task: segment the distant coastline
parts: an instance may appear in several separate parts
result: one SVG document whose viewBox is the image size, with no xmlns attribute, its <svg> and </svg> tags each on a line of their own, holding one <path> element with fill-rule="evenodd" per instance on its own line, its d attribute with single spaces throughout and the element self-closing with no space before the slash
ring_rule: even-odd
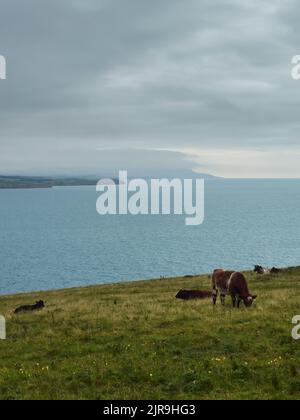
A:
<svg viewBox="0 0 300 420">
<path fill-rule="evenodd" d="M 100 178 L 101 177 L 96 178 L 74 177 L 49 177 L 27 176 L 8 176 L 0 175 L 0 190 L 3 189 L 49 189 L 54 187 L 79 186 L 96 186 Z M 219 179 L 223 179 L 207 174 L 197 174 L 190 172 L 187 174 L 180 173 L 177 177 L 182 178 L 194 178 L 199 177 L 208 180 Z M 114 182 L 118 185 L 120 180 L 113 178 Z M 163 176 L 169 179 L 174 178 L 174 176 Z M 148 177 L 144 178 L 148 180 Z"/>
<path fill-rule="evenodd" d="M 8 176 L 0 176 L 0 189 L 47 189 L 55 187 L 76 186 L 96 186 L 98 179 L 76 178 L 60 178 L 56 177 L 50 178 L 42 177 Z"/>
</svg>

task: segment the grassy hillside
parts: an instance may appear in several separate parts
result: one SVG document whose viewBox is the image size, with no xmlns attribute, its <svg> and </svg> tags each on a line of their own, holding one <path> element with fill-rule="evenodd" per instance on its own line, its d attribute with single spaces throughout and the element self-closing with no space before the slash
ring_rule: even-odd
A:
<svg viewBox="0 0 300 420">
<path fill-rule="evenodd" d="M 208 276 L 193 278 L 180 278 L 56 291 L 4 297 L 0 297 L 0 314 L 6 315 L 8 340 L 0 342 L 0 399 L 7 399 L 163 399 L 251 399 L 260 398 L 265 399 L 300 398 L 300 343 L 291 339 L 291 318 L 300 313 L 300 269 L 288 269 L 278 276 L 257 277 L 253 274 L 247 274 L 252 292 L 259 295 L 254 307 L 250 309 L 232 309 L 228 297 L 226 307 L 213 308 L 209 300 L 182 302 L 173 298 L 180 288 L 208 289 L 211 285 Z M 20 304 L 31 303 L 39 299 L 46 300 L 46 309 L 37 313 L 14 316 L 11 311 Z"/>
</svg>

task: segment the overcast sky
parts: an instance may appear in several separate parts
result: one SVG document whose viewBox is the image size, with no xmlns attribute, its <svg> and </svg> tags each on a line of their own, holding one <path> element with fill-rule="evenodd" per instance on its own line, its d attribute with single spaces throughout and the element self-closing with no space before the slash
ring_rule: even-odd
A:
<svg viewBox="0 0 300 420">
<path fill-rule="evenodd" d="M 222 176 L 239 177 L 300 177 L 300 83 L 291 79 L 291 58 L 300 52 L 300 22 L 299 1 L 292 0 L 18 0 L 0 0 L 0 53 L 7 58 L 7 80 L 0 82 L 0 173 L 57 174 L 99 174 L 120 169 L 138 170 L 156 168 L 190 169 Z"/>
</svg>

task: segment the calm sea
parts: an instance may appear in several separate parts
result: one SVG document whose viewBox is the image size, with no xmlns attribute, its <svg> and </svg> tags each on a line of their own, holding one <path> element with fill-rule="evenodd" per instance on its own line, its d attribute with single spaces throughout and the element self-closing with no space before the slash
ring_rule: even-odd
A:
<svg viewBox="0 0 300 420">
<path fill-rule="evenodd" d="M 206 210 L 205 223 L 197 227 L 186 227 L 182 216 L 99 216 L 96 212 L 96 202 L 98 195 L 93 187 L 60 188 L 41 190 L 0 190 L 0 294 L 136 280 L 210 272 L 215 266 L 236 269 L 249 269 L 255 264 L 270 266 L 283 266 L 300 265 L 300 180 L 219 180 L 206 182 Z"/>
</svg>

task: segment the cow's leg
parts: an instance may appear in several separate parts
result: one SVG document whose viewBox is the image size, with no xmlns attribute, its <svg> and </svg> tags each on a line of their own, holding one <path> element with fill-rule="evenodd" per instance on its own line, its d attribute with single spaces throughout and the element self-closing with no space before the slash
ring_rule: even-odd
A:
<svg viewBox="0 0 300 420">
<path fill-rule="evenodd" d="M 213 305 L 216 305 L 218 294 L 218 290 L 216 289 L 214 289 L 212 293 L 212 299 Z"/>
<path fill-rule="evenodd" d="M 239 296 L 237 298 L 237 308 L 241 308 L 240 307 L 241 300 Z"/>
<path fill-rule="evenodd" d="M 233 308 L 235 308 L 237 301 L 236 296 L 233 294 L 231 295 Z"/>
<path fill-rule="evenodd" d="M 220 299 L 221 297 L 221 303 L 224 307 L 225 303 L 225 294 L 221 294 Z"/>
</svg>

